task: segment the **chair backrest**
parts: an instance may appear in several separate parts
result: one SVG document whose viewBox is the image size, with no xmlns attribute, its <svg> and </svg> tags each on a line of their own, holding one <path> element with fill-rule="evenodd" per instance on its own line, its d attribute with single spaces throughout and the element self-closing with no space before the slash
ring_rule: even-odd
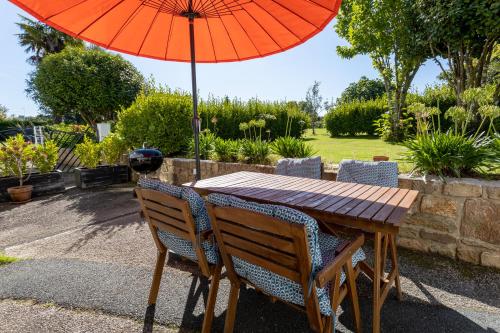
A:
<svg viewBox="0 0 500 333">
<path fill-rule="evenodd" d="M 294 223 L 289 223 L 277 218 L 245 209 L 230 207 L 222 207 L 209 204 L 208 208 L 221 254 L 229 276 L 234 282 L 238 277 L 233 261 L 233 256 L 287 278 L 301 285 L 306 291 L 311 271 L 311 260 L 308 247 L 306 226 Z"/>
<path fill-rule="evenodd" d="M 398 187 L 398 166 L 396 162 L 389 162 L 385 161 L 377 162 L 371 162 L 352 160 L 342 160 L 340 164 L 336 180 L 338 181 L 382 186 L 391 187 Z"/>
<path fill-rule="evenodd" d="M 152 232 L 153 238 L 158 248 L 163 248 L 164 246 L 160 240 L 158 230 L 168 233 L 191 243 L 195 252 L 200 268 L 205 275 L 209 275 L 209 265 L 205 253 L 200 246 L 197 246 L 199 240 L 197 240 L 197 228 L 191 210 L 189 203 L 183 199 L 177 198 L 169 194 L 152 189 L 144 188 L 136 188 L 135 191 L 145 218 L 148 222 Z"/>
<path fill-rule="evenodd" d="M 275 171 L 275 174 L 292 176 L 310 178 L 317 179 L 321 179 L 322 169 L 321 157 L 313 157 L 311 158 L 290 158 L 280 159 L 277 163 Z"/>
</svg>

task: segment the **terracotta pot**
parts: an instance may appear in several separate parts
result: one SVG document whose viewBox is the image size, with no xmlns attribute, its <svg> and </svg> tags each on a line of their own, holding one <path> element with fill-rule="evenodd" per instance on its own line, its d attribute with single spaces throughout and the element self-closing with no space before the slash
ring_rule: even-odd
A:
<svg viewBox="0 0 500 333">
<path fill-rule="evenodd" d="M 11 187 L 7 189 L 12 201 L 16 203 L 22 203 L 30 201 L 31 199 L 33 187 L 32 185 L 23 185 L 25 186 L 21 186 Z"/>
<path fill-rule="evenodd" d="M 387 156 L 373 156 L 373 161 L 389 161 L 389 157 Z"/>
</svg>

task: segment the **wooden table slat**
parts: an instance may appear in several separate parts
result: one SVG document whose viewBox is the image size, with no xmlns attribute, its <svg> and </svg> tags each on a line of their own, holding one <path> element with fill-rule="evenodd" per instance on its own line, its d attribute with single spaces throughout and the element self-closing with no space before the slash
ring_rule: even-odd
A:
<svg viewBox="0 0 500 333">
<path fill-rule="evenodd" d="M 269 186 L 277 182 L 274 178 L 263 177 L 262 178 L 253 180 L 244 184 L 244 187 L 240 187 L 232 189 L 233 188 L 227 188 L 227 192 L 232 193 L 235 195 L 252 195 L 264 191 L 269 188 Z"/>
<path fill-rule="evenodd" d="M 369 190 L 364 192 L 356 198 L 350 201 L 345 205 L 336 210 L 335 213 L 340 214 L 346 214 L 356 207 L 358 205 L 363 202 L 367 199 L 373 194 L 381 188 L 380 186 L 371 186 Z"/>
<path fill-rule="evenodd" d="M 314 185 L 314 186 L 306 188 L 304 188 L 304 191 L 298 193 L 290 197 L 283 202 L 287 203 L 292 204 L 296 202 L 300 202 L 305 200 L 307 198 L 317 194 L 321 193 L 321 191 L 325 189 L 331 188 L 331 184 L 328 184 L 324 182 L 320 182 L 315 184 Z"/>
<path fill-rule="evenodd" d="M 325 210 L 332 205 L 350 195 L 356 191 L 360 188 L 364 186 L 365 185 L 359 184 L 353 184 L 355 185 L 351 187 L 337 193 L 328 200 L 324 202 L 320 205 L 316 207 L 316 209 L 323 210 Z"/>
<path fill-rule="evenodd" d="M 342 207 L 358 197 L 359 196 L 366 192 L 374 186 L 368 185 L 363 185 L 357 189 L 353 192 L 337 202 L 325 209 L 325 211 L 331 212 L 335 212 Z"/>
<path fill-rule="evenodd" d="M 405 196 L 406 194 L 409 190 L 405 189 L 401 189 L 379 210 L 375 216 L 373 216 L 372 220 L 381 222 L 385 222 L 395 208 Z"/>
<path fill-rule="evenodd" d="M 364 219 L 371 220 L 374 215 L 397 193 L 399 189 L 397 188 L 389 188 L 389 190 L 373 203 L 359 215 L 359 217 Z"/>
<path fill-rule="evenodd" d="M 301 203 L 302 206 L 315 209 L 320 205 L 326 201 L 334 197 L 339 193 L 349 189 L 355 186 L 357 184 L 351 183 L 339 183 L 338 186 L 332 187 L 331 191 L 328 191 L 323 193 L 318 196 L 313 198 L 306 203 Z"/>
<path fill-rule="evenodd" d="M 365 200 L 359 204 L 354 208 L 345 214 L 351 217 L 357 217 L 374 202 L 387 192 L 390 188 L 386 187 L 380 187 L 378 190 L 371 195 Z"/>
<path fill-rule="evenodd" d="M 261 196 L 258 196 L 262 199 L 275 200 L 277 200 L 282 197 L 288 198 L 288 197 L 298 193 L 302 191 L 301 190 L 300 188 L 304 186 L 304 179 L 299 178 L 292 181 L 291 181 L 287 184 L 278 188 L 278 193 L 272 194 L 265 194 Z"/>
<path fill-rule="evenodd" d="M 398 224 L 401 222 L 402 218 L 406 213 L 413 203 L 418 195 L 418 191 L 410 190 L 405 196 L 398 206 L 394 210 L 386 221 L 388 223 L 394 224 Z"/>
</svg>

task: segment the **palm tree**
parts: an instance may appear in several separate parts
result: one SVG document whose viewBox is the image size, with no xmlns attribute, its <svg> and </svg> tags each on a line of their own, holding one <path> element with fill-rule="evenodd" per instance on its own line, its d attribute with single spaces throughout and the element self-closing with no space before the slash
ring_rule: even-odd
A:
<svg viewBox="0 0 500 333">
<path fill-rule="evenodd" d="M 32 54 L 27 60 L 29 64 L 37 65 L 45 55 L 62 51 L 65 46 L 83 46 L 83 42 L 65 34 L 47 25 L 37 21 L 32 20 L 26 17 L 19 15 L 22 21 L 16 24 L 21 28 L 21 33 L 17 34 L 20 46 L 25 47 L 25 53 Z"/>
</svg>

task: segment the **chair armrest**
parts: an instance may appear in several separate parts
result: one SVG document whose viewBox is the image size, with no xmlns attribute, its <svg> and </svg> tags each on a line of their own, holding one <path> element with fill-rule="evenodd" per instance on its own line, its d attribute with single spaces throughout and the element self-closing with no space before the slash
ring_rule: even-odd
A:
<svg viewBox="0 0 500 333">
<path fill-rule="evenodd" d="M 341 244 L 339 248 L 339 254 L 335 257 L 333 261 L 326 266 L 319 272 L 317 274 L 315 280 L 316 280 L 316 284 L 319 288 L 323 288 L 328 282 L 333 280 L 336 274 L 339 273 L 343 265 L 352 260 L 353 254 L 363 245 L 364 241 L 364 235 L 360 233 L 355 239 L 351 241 L 347 241 L 347 244 Z M 337 249 L 335 252 L 337 253 Z"/>
</svg>

